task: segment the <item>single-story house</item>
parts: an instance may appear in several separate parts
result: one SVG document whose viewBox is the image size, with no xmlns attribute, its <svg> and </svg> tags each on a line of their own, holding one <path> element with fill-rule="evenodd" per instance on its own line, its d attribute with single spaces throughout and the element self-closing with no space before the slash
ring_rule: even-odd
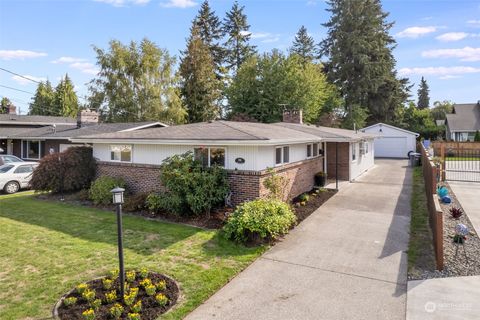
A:
<svg viewBox="0 0 480 320">
<path fill-rule="evenodd" d="M 80 136 L 103 133 L 136 130 L 155 127 L 166 126 L 165 124 L 158 122 L 122 123 L 98 123 L 99 117 L 97 112 L 89 110 L 81 110 L 78 115 L 77 119 L 71 118 L 43 116 L 17 115 L 0 115 L 0 144 L 5 146 L 3 153 L 14 155 L 24 160 L 35 161 L 39 160 L 44 156 L 51 153 L 63 151 L 72 146 L 76 146 L 69 139 Z"/>
<path fill-rule="evenodd" d="M 410 152 L 416 152 L 416 140 L 419 135 L 418 133 L 413 132 L 387 124 L 382 123 L 378 123 L 362 129 L 360 130 L 363 132 L 379 135 L 378 136 L 374 143 L 375 149 L 375 157 L 380 158 L 408 158 Z"/>
<path fill-rule="evenodd" d="M 271 168 L 279 174 L 288 177 L 289 183 L 286 189 L 285 198 L 292 198 L 313 188 L 314 184 L 314 175 L 319 172 L 325 172 L 333 179 L 336 171 L 338 179 L 353 180 L 374 165 L 374 135 L 347 130 L 313 126 L 302 124 L 301 111 L 285 111 L 284 122 L 271 124 L 247 122 L 216 121 L 147 129 L 135 131 L 107 133 L 71 138 L 72 143 L 87 143 L 92 145 L 94 157 L 98 160 L 98 175 L 121 177 L 127 182 L 127 187 L 134 192 L 149 192 L 162 189 L 159 179 L 160 164 L 168 157 L 190 151 L 206 166 L 219 165 L 226 169 L 232 192 L 232 202 L 236 204 L 262 196 L 266 193 L 263 182 L 269 175 L 268 169 Z"/>
<path fill-rule="evenodd" d="M 449 141 L 455 141 L 459 142 L 468 141 L 473 141 L 476 131 L 480 131 L 480 100 L 476 103 L 464 104 L 454 104 L 452 113 L 446 115 L 446 139 Z"/>
</svg>

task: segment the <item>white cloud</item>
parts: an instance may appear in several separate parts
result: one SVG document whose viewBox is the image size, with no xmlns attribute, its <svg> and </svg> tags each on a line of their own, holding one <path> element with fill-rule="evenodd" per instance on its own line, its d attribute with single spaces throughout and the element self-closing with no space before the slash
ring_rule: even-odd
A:
<svg viewBox="0 0 480 320">
<path fill-rule="evenodd" d="M 469 34 L 464 32 L 447 32 L 449 33 L 445 33 L 436 37 L 437 40 L 444 41 L 444 42 L 457 41 L 461 40 L 469 36 Z"/>
<path fill-rule="evenodd" d="M 258 39 L 260 42 L 265 43 L 271 43 L 276 42 L 280 40 L 280 34 L 274 34 L 266 32 L 259 32 L 257 33 L 251 33 L 251 38 L 254 39 Z"/>
<path fill-rule="evenodd" d="M 69 65 L 69 66 L 75 69 L 79 70 L 83 73 L 94 75 L 96 75 L 99 71 L 95 66 L 94 64 L 87 62 L 76 62 Z"/>
<path fill-rule="evenodd" d="M 168 0 L 168 2 L 161 3 L 161 6 L 169 8 L 189 8 L 198 5 L 198 3 L 192 0 Z"/>
<path fill-rule="evenodd" d="M 447 75 L 439 77 L 439 79 L 444 80 L 454 79 L 461 78 L 461 76 L 455 75 Z"/>
<path fill-rule="evenodd" d="M 423 51 L 422 54 L 423 57 L 432 58 L 457 58 L 461 61 L 480 61 L 480 48 L 465 47 L 458 49 L 438 49 Z"/>
<path fill-rule="evenodd" d="M 463 66 L 455 66 L 451 67 L 423 67 L 403 68 L 398 71 L 401 76 L 414 75 L 420 75 L 424 76 L 429 75 L 436 76 L 440 76 L 441 79 L 450 79 L 454 77 L 459 77 L 459 75 L 476 73 L 480 73 L 480 68 L 471 67 Z"/>
<path fill-rule="evenodd" d="M 24 75 L 22 77 L 17 75 L 12 76 L 12 78 L 14 81 L 21 85 L 25 85 L 30 84 L 33 82 L 23 78 L 24 77 L 25 77 L 38 82 L 42 82 L 48 80 L 45 78 L 37 77 L 29 75 Z"/>
<path fill-rule="evenodd" d="M 468 24 L 480 26 L 480 20 L 468 20 L 467 22 Z"/>
<path fill-rule="evenodd" d="M 71 63 L 80 62 L 84 62 L 87 60 L 83 58 L 78 58 L 66 56 L 64 56 L 50 62 L 56 64 Z"/>
<path fill-rule="evenodd" d="M 413 26 L 415 27 L 410 27 L 405 29 L 402 31 L 397 33 L 396 36 L 400 38 L 418 38 L 431 33 L 435 32 L 438 28 L 434 26 L 429 26 L 423 27 Z"/>
<path fill-rule="evenodd" d="M 23 59 L 42 57 L 47 56 L 47 53 L 41 52 L 32 51 L 24 50 L 0 50 L 0 59 L 7 60 L 18 59 L 25 60 Z"/>
<path fill-rule="evenodd" d="M 109 4 L 115 7 L 124 7 L 130 5 L 144 5 L 150 2 L 150 0 L 93 0 L 96 2 L 100 2 L 104 3 Z"/>
</svg>

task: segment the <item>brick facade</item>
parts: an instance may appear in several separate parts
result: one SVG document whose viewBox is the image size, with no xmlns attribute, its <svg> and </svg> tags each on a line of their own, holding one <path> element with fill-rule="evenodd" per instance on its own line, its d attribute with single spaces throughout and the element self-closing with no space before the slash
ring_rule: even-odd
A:
<svg viewBox="0 0 480 320">
<path fill-rule="evenodd" d="M 338 142 L 338 179 L 348 181 L 350 178 L 349 170 L 350 166 L 350 144 L 347 142 Z M 328 178 L 335 178 L 336 166 L 336 151 L 335 142 L 327 142 L 327 148 L 326 152 L 327 156 L 327 170 Z"/>
<path fill-rule="evenodd" d="M 104 176 L 121 177 L 126 181 L 128 190 L 133 193 L 146 192 L 161 191 L 162 187 L 159 180 L 160 166 L 156 165 L 134 164 L 128 163 L 97 162 L 97 176 Z M 314 175 L 318 172 L 323 171 L 323 157 L 312 159 L 285 165 L 281 167 L 275 168 L 277 174 L 288 178 L 289 182 L 285 189 L 285 199 L 291 199 L 304 192 L 311 190 L 314 185 Z M 232 193 L 232 203 L 236 205 L 246 201 L 265 196 L 268 192 L 263 185 L 263 181 L 270 175 L 267 171 L 241 171 L 229 170 L 227 173 L 228 179 Z"/>
</svg>

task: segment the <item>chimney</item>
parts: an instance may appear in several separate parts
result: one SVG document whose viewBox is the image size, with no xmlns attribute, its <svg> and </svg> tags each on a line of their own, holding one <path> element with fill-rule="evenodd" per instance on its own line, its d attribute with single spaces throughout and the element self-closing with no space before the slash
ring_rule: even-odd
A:
<svg viewBox="0 0 480 320">
<path fill-rule="evenodd" d="M 283 122 L 288 123 L 292 123 L 303 124 L 303 111 L 301 110 L 299 110 L 295 109 L 297 110 L 285 110 L 283 113 Z"/>
<path fill-rule="evenodd" d="M 94 110 L 86 109 L 82 109 L 84 110 L 79 110 L 77 117 L 77 127 L 79 128 L 90 125 L 97 124 L 98 124 L 99 118 L 98 112 Z"/>
<path fill-rule="evenodd" d="M 14 115 L 16 115 L 16 106 L 15 106 L 12 104 L 8 104 L 6 108 L 7 108 L 7 114 Z"/>
</svg>

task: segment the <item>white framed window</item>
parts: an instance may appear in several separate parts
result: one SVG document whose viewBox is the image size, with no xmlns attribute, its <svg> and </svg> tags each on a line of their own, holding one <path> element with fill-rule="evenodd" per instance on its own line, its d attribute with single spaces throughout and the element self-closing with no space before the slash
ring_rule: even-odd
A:
<svg viewBox="0 0 480 320">
<path fill-rule="evenodd" d="M 360 155 L 364 155 L 366 152 L 366 146 L 365 148 L 366 142 L 363 142 L 363 141 L 359 143 L 359 150 Z"/>
<path fill-rule="evenodd" d="M 131 162 L 132 160 L 132 146 L 130 145 L 110 145 L 110 160 L 116 162 Z"/>
<path fill-rule="evenodd" d="M 279 165 L 285 163 L 289 163 L 289 146 L 282 146 L 280 147 L 276 147 L 275 150 L 275 161 L 276 165 Z"/>
<path fill-rule="evenodd" d="M 319 156 L 319 143 L 314 143 L 312 144 L 307 144 L 307 148 L 306 150 L 307 154 L 307 158 L 310 158 Z"/>
<path fill-rule="evenodd" d="M 225 167 L 225 148 L 213 147 L 206 147 L 202 148 L 194 148 L 194 156 L 195 160 L 199 161 L 204 167 L 208 167 L 216 165 L 221 167 Z"/>
<path fill-rule="evenodd" d="M 352 143 L 351 146 L 352 161 L 356 161 L 356 143 Z"/>
<path fill-rule="evenodd" d="M 307 144 L 307 148 L 306 152 L 307 150 L 307 156 L 306 154 L 307 158 L 313 157 L 312 156 L 312 149 L 313 145 L 311 144 Z"/>
<path fill-rule="evenodd" d="M 313 146 L 313 157 L 317 157 L 319 154 L 319 143 L 314 143 Z"/>
<path fill-rule="evenodd" d="M 369 142 L 367 142 L 369 141 L 365 142 L 365 153 L 368 154 L 369 150 Z"/>
<path fill-rule="evenodd" d="M 25 159 L 39 160 L 41 157 L 41 142 L 38 140 L 23 140 L 22 143 L 22 158 Z"/>
</svg>

